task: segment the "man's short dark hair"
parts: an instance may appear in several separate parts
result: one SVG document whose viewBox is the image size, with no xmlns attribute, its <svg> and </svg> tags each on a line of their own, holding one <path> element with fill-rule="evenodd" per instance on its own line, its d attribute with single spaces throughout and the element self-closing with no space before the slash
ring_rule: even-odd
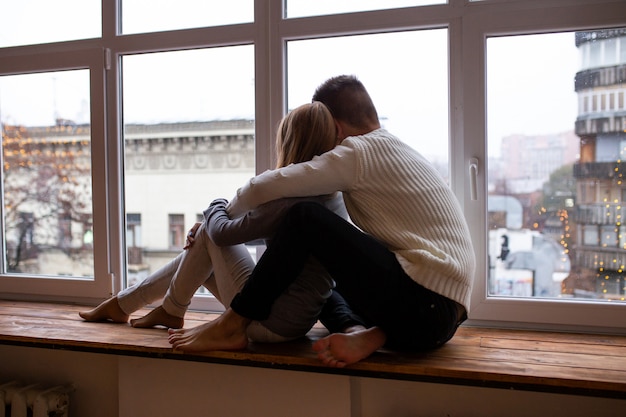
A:
<svg viewBox="0 0 626 417">
<path fill-rule="evenodd" d="M 340 75 L 329 79 L 319 86 L 316 90 L 312 100 L 324 103 L 329 109 L 335 119 L 345 122 L 353 126 L 361 128 L 365 128 L 371 125 L 371 123 L 378 123 L 378 117 L 376 109 L 367 91 L 362 83 L 353 75 Z"/>
</svg>

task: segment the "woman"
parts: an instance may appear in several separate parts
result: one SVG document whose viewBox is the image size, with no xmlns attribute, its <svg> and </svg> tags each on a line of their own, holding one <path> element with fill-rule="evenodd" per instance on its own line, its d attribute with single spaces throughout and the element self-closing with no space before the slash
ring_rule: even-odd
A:
<svg viewBox="0 0 626 417">
<path fill-rule="evenodd" d="M 184 251 L 166 265 L 140 283 L 123 291 L 91 310 L 79 313 L 82 318 L 88 321 L 109 321 L 126 323 L 132 313 L 163 297 L 162 304 L 144 317 L 130 321 L 133 327 L 151 327 L 159 325 L 171 328 L 181 328 L 184 323 L 184 315 L 194 294 L 200 285 L 205 286 L 226 308 L 245 283 L 256 265 L 244 244 L 255 239 L 270 239 L 283 214 L 295 203 L 305 201 L 317 202 L 347 219 L 347 215 L 340 192 L 332 195 L 277 200 L 266 204 L 234 220 L 230 219 L 226 212 L 227 200 L 216 199 L 204 212 L 205 221 L 197 224 L 190 230 Z M 259 342 L 277 342 L 291 340 L 305 335 L 315 323 L 326 300 L 331 294 L 334 282 L 321 266 L 311 257 L 297 279 L 274 304 L 270 316 L 265 320 L 253 323 L 247 330 L 248 339 Z M 332 116 L 326 107 L 317 101 L 295 108 L 282 120 L 277 133 L 276 142 L 278 156 L 277 168 L 309 160 L 337 146 L 337 136 Z"/>
</svg>

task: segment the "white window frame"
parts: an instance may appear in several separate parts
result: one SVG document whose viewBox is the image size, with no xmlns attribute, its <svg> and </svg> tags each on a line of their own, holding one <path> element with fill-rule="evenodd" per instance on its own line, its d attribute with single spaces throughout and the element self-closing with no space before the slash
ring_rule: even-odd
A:
<svg viewBox="0 0 626 417">
<path fill-rule="evenodd" d="M 2 75 L 28 74 L 67 70 L 86 69 L 90 70 L 91 124 L 91 147 L 93 155 L 105 155 L 105 123 L 104 104 L 105 98 L 104 77 L 105 55 L 101 49 L 86 45 L 84 49 L 69 52 L 61 51 L 55 53 L 49 52 L 45 46 L 36 45 L 25 49 L 29 52 L 25 55 L 13 56 L 9 59 L 3 60 L 0 70 Z M 111 287 L 106 249 L 108 245 L 107 236 L 102 233 L 94 233 L 93 249 L 94 259 L 94 278 L 79 278 L 65 279 L 61 277 L 42 277 L 24 275 L 4 274 L 0 280 L 0 293 L 5 297 L 40 298 L 71 301 L 75 297 L 67 295 L 78 293 L 87 298 L 100 297 L 105 293 L 110 293 Z M 107 217 L 106 200 L 106 164 L 104 159 L 92 158 L 91 164 L 92 182 L 93 226 L 94 230 L 106 230 L 110 227 Z"/>
<path fill-rule="evenodd" d="M 466 161 L 472 157 L 485 162 L 484 155 L 486 132 L 486 89 L 485 46 L 488 37 L 582 30 L 593 28 L 623 27 L 626 22 L 626 4 L 615 2 L 588 2 L 576 4 L 571 1 L 551 1 L 549 14 L 533 1 L 504 3 L 499 10 L 492 1 L 493 8 L 485 8 L 463 18 L 462 51 L 463 81 L 457 86 L 463 90 L 464 103 L 472 103 L 464 106 L 462 138 Z M 550 330 L 571 330 L 578 331 L 626 333 L 626 306 L 622 303 L 587 301 L 491 297 L 487 295 L 486 256 L 481 256 L 487 241 L 486 202 L 486 170 L 484 166 L 478 172 L 478 199 L 472 202 L 465 193 L 455 190 L 463 204 L 477 251 L 477 274 L 473 290 L 469 324 L 502 327 L 536 328 Z M 463 173 L 453 169 L 459 175 L 464 175 L 468 168 L 467 162 Z M 469 175 L 467 178 L 464 189 L 469 189 Z M 457 143 L 453 135 L 452 146 Z"/>
<path fill-rule="evenodd" d="M 45 281 L 34 277 L 0 277 L 0 294 L 23 298 L 44 297 L 65 300 L 70 293 L 79 293 L 74 299 L 80 301 L 102 299 L 119 291 L 125 271 L 122 161 L 120 91 L 121 84 L 120 59 L 126 54 L 247 44 L 255 46 L 256 112 L 256 168 L 258 173 L 273 166 L 273 130 L 285 111 L 285 43 L 289 40 L 416 29 L 447 28 L 449 32 L 450 183 L 466 214 L 477 253 L 476 279 L 471 302 L 470 325 L 533 327 L 567 330 L 626 332 L 626 305 L 617 303 L 500 298 L 487 296 L 487 184 L 485 46 L 487 37 L 595 29 L 626 26 L 626 4 L 621 0 L 486 0 L 482 1 L 450 0 L 448 4 L 292 19 L 283 18 L 283 0 L 255 0 L 255 22 L 241 24 L 144 34 L 119 35 L 119 0 L 102 0 L 102 38 L 0 49 L 0 74 L 7 74 L 71 68 L 91 68 L 92 144 L 95 155 L 106 155 L 106 159 L 93 159 L 95 281 L 91 282 L 57 279 Z M 371 58 L 364 50 L 363 65 Z"/>
</svg>

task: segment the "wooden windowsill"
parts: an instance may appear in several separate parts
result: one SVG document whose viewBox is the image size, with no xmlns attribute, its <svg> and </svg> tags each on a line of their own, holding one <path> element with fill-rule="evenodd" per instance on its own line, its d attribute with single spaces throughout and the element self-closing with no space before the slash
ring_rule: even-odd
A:
<svg viewBox="0 0 626 417">
<path fill-rule="evenodd" d="M 167 341 L 166 329 L 134 329 L 128 325 L 107 323 L 87 323 L 78 316 L 78 312 L 87 308 L 76 305 L 6 301 L 0 300 L 0 344 L 102 353 L 228 364 L 368 377 L 419 381 L 615 398 L 626 398 L 626 336 L 613 336 L 481 328 L 462 326 L 455 337 L 442 348 L 429 353 L 401 353 L 381 350 L 366 360 L 342 369 L 328 368 L 319 363 L 310 347 L 312 341 L 327 333 L 323 328 L 314 328 L 305 339 L 283 344 L 250 344 L 245 351 L 219 351 L 195 354 L 187 354 L 173 351 Z M 209 314 L 189 312 L 186 317 L 186 327 L 192 327 L 215 316 Z"/>
</svg>

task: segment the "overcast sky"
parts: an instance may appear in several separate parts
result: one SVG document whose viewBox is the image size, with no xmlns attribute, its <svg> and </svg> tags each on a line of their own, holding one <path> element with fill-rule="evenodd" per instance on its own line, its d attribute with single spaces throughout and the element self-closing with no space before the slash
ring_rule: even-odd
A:
<svg viewBox="0 0 626 417">
<path fill-rule="evenodd" d="M 330 76 L 344 73 L 357 75 L 364 83 L 374 99 L 385 127 L 428 155 L 446 155 L 448 121 L 447 34 L 445 29 L 291 42 L 288 47 L 288 103 L 291 108 L 310 100 L 315 87 Z M 254 117 L 254 95 L 253 50 L 251 46 L 131 56 L 124 58 L 124 115 L 127 122 L 149 123 Z M 500 138 L 512 134 L 537 134 L 558 133 L 573 129 L 576 116 L 576 97 L 573 80 L 579 66 L 573 33 L 564 34 L 524 36 L 489 39 L 487 52 L 490 153 L 498 152 Z M 0 117 L 3 122 L 28 125 L 51 125 L 57 116 L 86 124 L 89 115 L 87 70 L 61 73 L 0 78 Z M 26 29 L 19 19 L 5 19 L 0 27 L 0 45 L 10 44 L 15 37 L 26 43 L 51 39 L 47 26 L 53 20 L 55 33 L 63 39 L 67 25 L 85 36 L 99 36 L 88 16 L 98 13 L 99 0 L 63 0 L 82 16 L 62 26 L 49 17 L 59 12 L 61 0 L 44 1 L 0 1 L 0 15 L 23 15 L 36 7 L 43 13 L 28 16 L 31 21 Z M 179 16 L 175 12 L 181 6 L 198 0 L 178 1 L 174 9 L 170 0 L 124 0 L 125 32 L 167 29 L 158 23 L 159 10 L 167 14 L 169 24 L 189 23 L 189 13 Z M 344 5 L 348 2 L 290 0 L 290 14 L 305 15 L 304 6 Z M 226 3 L 232 8 L 220 7 L 224 14 L 219 19 L 241 20 L 241 14 L 229 15 L 227 11 L 251 9 L 252 0 L 237 0 Z M 203 1 L 193 7 L 210 8 L 215 2 Z M 361 52 L 366 44 L 370 57 L 365 61 Z M 366 9 L 375 1 L 356 3 Z M 145 19 L 145 10 L 152 10 L 153 17 Z M 211 15 L 206 10 L 193 16 Z M 396 0 L 404 5 L 409 0 Z M 32 28 L 42 28 L 38 34 Z M 133 28 L 132 22 L 142 23 Z"/>
</svg>

